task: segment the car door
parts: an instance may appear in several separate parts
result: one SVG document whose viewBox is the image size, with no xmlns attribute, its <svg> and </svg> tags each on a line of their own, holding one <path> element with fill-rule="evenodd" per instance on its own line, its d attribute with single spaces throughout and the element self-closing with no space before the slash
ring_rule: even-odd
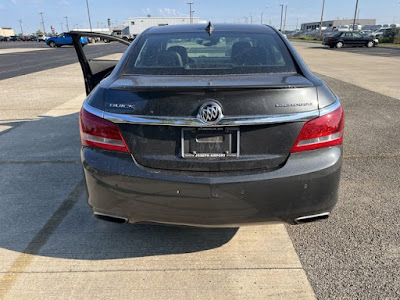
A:
<svg viewBox="0 0 400 300">
<path fill-rule="evenodd" d="M 345 32 L 342 36 L 343 41 L 346 46 L 353 46 L 354 44 L 353 36 L 351 32 Z"/>
<path fill-rule="evenodd" d="M 72 37 L 70 33 L 64 33 L 63 38 L 62 44 L 65 45 L 73 45 L 73 42 Z"/>
<path fill-rule="evenodd" d="M 119 54 L 122 54 L 130 44 L 130 42 L 107 34 L 96 33 L 92 32 L 85 32 L 71 31 L 70 35 L 80 63 L 84 77 L 86 92 L 88 94 L 96 87 L 99 82 L 110 74 L 117 64 L 120 58 L 98 57 L 93 57 L 90 50 L 84 51 L 80 41 L 81 37 L 98 37 L 102 40 L 106 39 L 109 41 L 118 41 L 120 44 L 125 45 L 125 48 L 118 48 L 115 43 L 109 44 L 104 44 L 105 48 L 112 47 L 111 51 L 103 53 L 105 56 L 115 48 L 116 48 Z"/>
<path fill-rule="evenodd" d="M 353 41 L 354 45 L 359 46 L 364 46 L 362 45 L 366 44 L 366 40 L 362 34 L 357 32 L 353 32 L 355 33 L 352 33 L 353 37 Z"/>
</svg>

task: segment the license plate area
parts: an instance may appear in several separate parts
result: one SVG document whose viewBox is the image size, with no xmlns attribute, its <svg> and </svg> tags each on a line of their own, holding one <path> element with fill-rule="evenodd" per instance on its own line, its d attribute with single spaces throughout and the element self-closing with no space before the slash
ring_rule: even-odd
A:
<svg viewBox="0 0 400 300">
<path fill-rule="evenodd" d="M 237 157 L 239 156 L 240 136 L 239 128 L 183 128 L 181 135 L 181 154 L 183 158 L 214 158 Z"/>
</svg>

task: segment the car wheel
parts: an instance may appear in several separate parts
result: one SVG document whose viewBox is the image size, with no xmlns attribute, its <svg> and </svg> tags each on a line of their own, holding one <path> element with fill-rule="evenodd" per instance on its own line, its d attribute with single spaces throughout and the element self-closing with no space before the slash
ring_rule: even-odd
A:
<svg viewBox="0 0 400 300">
<path fill-rule="evenodd" d="M 103 39 L 103 42 L 106 43 L 110 43 L 110 40 L 106 39 Z"/>
<path fill-rule="evenodd" d="M 49 42 L 49 46 L 53 48 L 56 47 L 56 43 L 54 41 L 50 41 L 52 42 Z"/>
<path fill-rule="evenodd" d="M 344 46 L 343 42 L 337 42 L 336 44 L 336 48 L 342 48 Z"/>
<path fill-rule="evenodd" d="M 373 41 L 369 41 L 367 44 L 368 49 L 369 48 L 372 48 L 374 46 L 374 42 Z"/>
</svg>

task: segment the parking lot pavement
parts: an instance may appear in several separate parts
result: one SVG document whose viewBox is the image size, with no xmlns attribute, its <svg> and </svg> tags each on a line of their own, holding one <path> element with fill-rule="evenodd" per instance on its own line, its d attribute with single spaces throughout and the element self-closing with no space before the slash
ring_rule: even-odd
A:
<svg viewBox="0 0 400 300">
<path fill-rule="evenodd" d="M 33 119 L 3 132 L 0 141 L 0 172 L 1 194 L 0 226 L 5 230 L 0 231 L 0 299 L 37 299 L 62 297 L 69 298 L 88 298 L 185 299 L 279 299 L 283 298 L 314 299 L 314 294 L 283 224 L 224 229 L 208 229 L 139 225 L 118 225 L 94 219 L 85 201 L 85 193 L 79 155 L 80 148 L 77 113 L 83 101 L 82 89 L 83 82 L 78 65 L 72 65 L 0 81 L 0 88 L 21 82 L 32 89 L 39 86 L 32 99 L 28 97 L 22 101 L 27 110 L 15 111 L 15 118 L 29 117 Z M 51 87 L 39 97 L 41 84 L 50 78 L 60 84 L 55 106 L 52 100 L 57 87 Z M 20 100 L 20 93 L 11 93 L 2 108 L 6 108 Z M 54 108 L 47 112 L 43 111 L 45 106 Z M 34 99 L 42 103 L 34 110 L 37 104 Z"/>
<path fill-rule="evenodd" d="M 400 101 L 329 77 L 323 77 L 332 89 L 337 92 L 345 109 L 346 123 L 344 142 L 344 159 L 341 184 L 339 194 L 339 201 L 329 220 L 323 223 L 310 224 L 303 226 L 289 226 L 288 230 L 298 254 L 310 280 L 318 299 L 400 299 L 400 224 L 398 220 L 400 213 L 399 201 L 400 189 L 399 181 L 400 171 L 400 121 L 398 115 L 400 111 Z"/>
<path fill-rule="evenodd" d="M 79 143 L 77 113 L 83 98 L 83 81 L 77 64 L 41 72 L 14 78 L 15 82 L 21 82 L 30 85 L 54 77 L 75 92 L 65 92 L 61 83 L 55 100 L 51 93 L 44 93 L 36 115 L 34 115 L 35 101 L 24 98 L 19 112 L 8 107 L 13 103 L 21 103 L 20 93 L 11 94 L 4 104 L 16 118 L 32 118 L 30 122 L 24 122 L 0 134 L 0 185 L 1 189 L 0 232 L 0 298 L 13 299 L 75 298 L 198 299 L 306 299 L 355 299 L 400 299 L 400 241 L 398 196 L 400 126 L 398 115 L 400 104 L 398 100 L 364 88 L 374 82 L 373 78 L 365 76 L 360 86 L 332 78 L 342 74 L 346 79 L 348 70 L 331 69 L 331 77 L 324 78 L 341 99 L 346 112 L 345 153 L 339 202 L 331 218 L 324 222 L 297 226 L 271 225 L 224 229 L 208 229 L 138 225 L 118 225 L 93 219 L 86 204 L 82 173 L 79 161 Z M 326 50 L 300 49 L 313 70 L 324 69 Z M 360 68 L 370 60 L 370 56 L 347 53 L 342 62 Z M 395 57 L 385 57 L 382 61 L 389 66 L 398 62 Z M 10 83 L 10 79 L 0 81 L 0 87 Z M 67 76 L 68 81 L 62 81 L 62 76 Z M 335 53 L 331 61 L 338 60 Z M 390 86 L 383 83 L 382 90 Z"/>
<path fill-rule="evenodd" d="M 400 99 L 400 86 L 399 82 L 400 74 L 400 50 L 394 49 L 386 49 L 376 52 L 375 48 L 333 49 L 325 48 L 321 45 L 313 43 L 292 42 L 308 65 L 314 72 L 362 87 L 368 90 L 382 94 L 393 98 Z M 375 52 L 375 56 L 366 55 L 367 51 Z M 393 54 L 383 56 L 381 52 Z"/>
<path fill-rule="evenodd" d="M 51 48 L 41 43 L 35 46 L 35 42 L 32 47 L 19 48 L 1 48 L 2 44 L 0 42 L 0 80 L 28 74 L 45 70 L 53 69 L 57 67 L 65 66 L 78 62 L 75 50 L 72 46 L 64 46 L 60 48 Z M 110 43 L 108 44 L 101 43 L 97 44 L 90 44 L 84 47 L 84 50 L 90 58 L 100 57 L 114 53 L 119 52 L 123 53 L 126 49 L 126 46 L 118 43 Z M 6 44 L 12 44 L 17 47 L 19 43 L 3 43 Z M 44 81 L 49 85 L 55 81 Z"/>
</svg>

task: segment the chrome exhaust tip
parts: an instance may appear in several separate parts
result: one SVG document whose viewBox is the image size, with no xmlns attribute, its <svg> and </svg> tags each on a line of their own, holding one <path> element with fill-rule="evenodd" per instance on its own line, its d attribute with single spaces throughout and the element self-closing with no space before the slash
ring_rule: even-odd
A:
<svg viewBox="0 0 400 300">
<path fill-rule="evenodd" d="M 323 220 L 328 218 L 330 214 L 330 212 L 326 212 L 322 213 L 313 215 L 299 217 L 294 220 L 295 223 L 298 224 L 307 223 L 316 221 Z"/>
<path fill-rule="evenodd" d="M 104 214 L 105 213 L 94 212 L 94 217 L 98 219 L 110 222 L 117 223 L 128 223 L 128 219 L 124 217 L 112 215 Z"/>
</svg>

